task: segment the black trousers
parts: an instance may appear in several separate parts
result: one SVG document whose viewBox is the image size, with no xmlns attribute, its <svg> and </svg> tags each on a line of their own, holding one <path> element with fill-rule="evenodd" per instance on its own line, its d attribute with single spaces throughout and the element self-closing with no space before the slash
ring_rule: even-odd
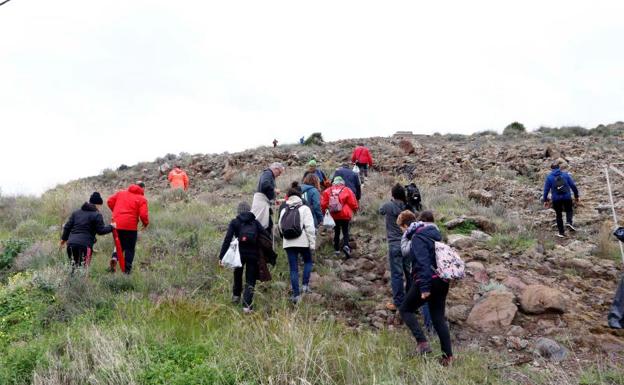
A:
<svg viewBox="0 0 624 385">
<path fill-rule="evenodd" d="M 235 268 L 233 274 L 234 274 L 233 293 L 234 296 L 241 296 L 243 271 L 245 272 L 245 286 L 243 298 L 243 305 L 246 307 L 251 307 L 253 299 L 254 291 L 259 272 L 258 262 L 256 258 L 248 258 L 241 254 L 241 261 L 242 267 Z"/>
<path fill-rule="evenodd" d="M 368 177 L 368 164 L 366 163 L 362 163 L 356 162 L 356 164 L 358 167 L 360 171 L 360 175 L 363 177 Z"/>
<path fill-rule="evenodd" d="M 67 254 L 73 267 L 80 267 L 86 264 L 87 266 L 90 261 L 92 250 L 91 248 L 86 246 L 73 244 L 67 244 Z"/>
<path fill-rule="evenodd" d="M 131 272 L 134 258 L 135 254 L 135 249 L 137 240 L 138 232 L 135 230 L 117 230 L 122 249 L 124 254 L 125 262 L 125 273 L 128 274 Z M 117 258 L 115 251 L 113 254 L 113 258 Z"/>
<path fill-rule="evenodd" d="M 563 220 L 563 213 L 565 210 L 566 216 L 566 222 L 571 225 L 573 224 L 573 204 L 571 199 L 565 200 L 553 201 L 553 208 L 556 213 L 556 219 L 558 230 L 560 234 L 565 234 L 565 230 Z"/>
<path fill-rule="evenodd" d="M 424 342 L 428 340 L 420 326 L 415 313 L 423 304 L 428 303 L 430 314 L 434 329 L 439 337 L 442 351 L 446 357 L 452 356 L 452 351 L 450 334 L 445 317 L 445 312 L 446 298 L 449 288 L 449 284 L 438 278 L 434 278 L 432 283 L 430 296 L 424 301 L 421 297 L 421 292 L 417 281 L 413 283 L 400 308 L 400 314 L 404 322 L 418 342 Z"/>
<path fill-rule="evenodd" d="M 621 323 L 624 322 L 624 276 L 623 274 L 614 298 L 613 303 L 608 316 L 609 319 L 613 319 Z"/>
<path fill-rule="evenodd" d="M 346 220 L 335 220 L 334 235 L 334 250 L 339 251 L 340 249 L 340 234 L 342 231 L 343 237 L 343 245 L 348 246 L 350 241 L 349 234 L 349 229 L 350 221 Z"/>
</svg>

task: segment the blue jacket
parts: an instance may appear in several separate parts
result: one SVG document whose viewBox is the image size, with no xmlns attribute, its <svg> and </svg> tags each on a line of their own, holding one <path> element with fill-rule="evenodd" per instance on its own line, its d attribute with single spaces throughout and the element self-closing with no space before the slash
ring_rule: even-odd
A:
<svg viewBox="0 0 624 385">
<path fill-rule="evenodd" d="M 312 210 L 315 226 L 318 226 L 323 220 L 323 214 L 321 209 L 320 196 L 320 192 L 313 186 L 305 184 L 302 184 L 302 192 L 304 195 L 304 197 L 308 202 Z"/>
<path fill-rule="evenodd" d="M 333 184 L 333 178 L 339 176 L 343 178 L 345 182 L 346 187 L 347 187 L 353 191 L 355 195 L 357 200 L 359 201 L 361 197 L 361 187 L 360 180 L 358 174 L 354 173 L 350 168 L 346 167 L 341 167 L 336 170 L 332 179 Z"/>
<path fill-rule="evenodd" d="M 412 226 L 408 229 L 406 236 L 411 239 L 412 269 L 412 274 L 416 280 L 415 284 L 418 284 L 421 292 L 431 292 L 431 283 L 437 267 L 435 252 L 435 242 L 442 239 L 441 234 L 437 227 L 432 224 L 426 224 L 420 227 Z"/>
<path fill-rule="evenodd" d="M 572 200 L 572 193 L 574 193 L 574 197 L 577 198 L 579 197 L 579 193 L 574 181 L 572 177 L 566 172 L 564 172 L 559 169 L 555 169 L 548 175 L 545 182 L 543 194 L 543 198 L 544 202 L 548 201 L 548 196 L 550 192 L 553 202 L 557 201 L 568 200 Z M 565 194 L 561 194 L 556 191 L 556 176 L 561 176 L 566 182 L 569 187 Z"/>
</svg>

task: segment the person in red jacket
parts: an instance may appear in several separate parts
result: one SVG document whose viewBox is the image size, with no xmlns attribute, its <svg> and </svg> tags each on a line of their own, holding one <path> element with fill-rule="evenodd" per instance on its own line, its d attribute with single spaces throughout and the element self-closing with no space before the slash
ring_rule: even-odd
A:
<svg viewBox="0 0 624 385">
<path fill-rule="evenodd" d="M 321 198 L 321 208 L 323 212 L 329 211 L 336 224 L 334 231 L 334 250 L 337 257 L 340 253 L 340 233 L 342 230 L 343 236 L 343 246 L 342 250 L 345 255 L 345 259 L 351 258 L 351 250 L 349 244 L 349 228 L 350 222 L 359 207 L 358 202 L 353 191 L 346 186 L 343 178 L 339 176 L 335 176 L 333 182 L 333 186 L 323 191 Z"/>
<path fill-rule="evenodd" d="M 352 162 L 356 164 L 360 170 L 361 175 L 364 177 L 368 177 L 368 168 L 373 166 L 373 160 L 369 150 L 363 143 L 359 143 L 357 147 L 354 150 L 351 158 Z"/>
<path fill-rule="evenodd" d="M 187 173 L 181 169 L 179 165 L 175 165 L 172 171 L 168 174 L 168 178 L 170 185 L 172 189 L 182 189 L 186 191 L 189 185 L 189 179 Z"/>
<path fill-rule="evenodd" d="M 107 203 L 112 213 L 113 222 L 115 222 L 122 249 L 125 257 L 127 274 L 131 273 L 137 238 L 138 223 L 140 219 L 144 230 L 149 225 L 148 204 L 147 200 L 144 196 L 144 190 L 145 186 L 143 182 L 138 182 L 125 190 L 120 191 L 108 198 Z M 111 269 L 113 272 L 117 257 L 114 252 L 111 261 Z"/>
</svg>

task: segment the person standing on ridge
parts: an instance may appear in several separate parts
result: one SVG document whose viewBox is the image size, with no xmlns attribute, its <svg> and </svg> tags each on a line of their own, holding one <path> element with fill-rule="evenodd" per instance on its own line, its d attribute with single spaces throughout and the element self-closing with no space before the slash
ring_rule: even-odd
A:
<svg viewBox="0 0 624 385">
<path fill-rule="evenodd" d="M 358 174 L 352 171 L 348 164 L 345 163 L 335 171 L 333 177 L 332 184 L 336 177 L 341 177 L 348 188 L 354 193 L 358 202 L 361 198 L 361 185 L 360 178 Z"/>
<path fill-rule="evenodd" d="M 277 139 L 274 139 L 272 143 L 274 148 L 276 148 L 278 144 L 278 143 Z"/>
<path fill-rule="evenodd" d="M 349 245 L 350 240 L 349 231 L 350 222 L 357 211 L 359 207 L 355 194 L 346 185 L 342 177 L 338 176 L 334 178 L 333 186 L 325 190 L 321 197 L 321 208 L 323 212 L 329 211 L 335 222 L 334 233 L 334 248 L 336 257 L 340 254 L 340 236 L 341 230 L 343 235 L 343 244 L 342 251 L 345 255 L 345 259 L 351 258 L 351 249 Z"/>
<path fill-rule="evenodd" d="M 125 274 L 130 274 L 135 254 L 135 250 L 138 234 L 138 222 L 142 222 L 142 230 L 145 230 L 149 224 L 149 217 L 148 202 L 144 195 L 145 184 L 139 181 L 132 185 L 126 190 L 119 191 L 107 199 L 107 204 L 112 212 L 112 216 L 113 220 L 116 224 L 117 231 L 126 262 L 125 269 Z M 117 254 L 112 254 L 110 271 L 113 271 L 117 260 Z"/>
<path fill-rule="evenodd" d="M 577 231 L 573 224 L 573 215 L 574 205 L 572 199 L 572 192 L 574 195 L 575 204 L 579 202 L 579 192 L 573 179 L 569 173 L 561 170 L 562 166 L 565 167 L 566 161 L 560 158 L 553 162 L 551 166 L 552 171 L 547 177 L 545 181 L 543 195 L 544 207 L 548 208 L 552 207 L 555 211 L 558 231 L 557 237 L 565 238 L 565 229 L 563 221 L 563 211 L 566 211 L 566 227 L 572 231 Z M 552 204 L 549 198 L 550 193 L 552 198 Z"/>
<path fill-rule="evenodd" d="M 104 235 L 112 232 L 114 223 L 108 226 L 104 224 L 103 218 L 99 210 L 104 203 L 99 192 L 94 192 L 90 197 L 89 202 L 85 202 L 80 209 L 73 212 L 68 220 L 64 225 L 60 245 L 61 247 L 67 244 L 67 253 L 72 266 L 72 274 L 77 267 L 81 267 L 90 263 L 94 243 L 96 242 L 96 235 Z"/>
<path fill-rule="evenodd" d="M 273 227 L 273 221 L 272 217 L 273 213 L 272 207 L 272 203 L 276 203 L 276 199 L 280 192 L 275 186 L 276 177 L 277 178 L 284 172 L 285 168 L 280 162 L 273 163 L 261 173 L 256 191 L 253 198 L 251 211 L 266 230 L 267 229 L 270 234 Z"/>
<path fill-rule="evenodd" d="M 361 177 L 368 178 L 368 168 L 373 166 L 373 159 L 370 152 L 368 148 L 364 146 L 364 143 L 360 142 L 353 152 L 351 158 L 352 162 L 356 164 L 360 170 Z"/>
<path fill-rule="evenodd" d="M 170 183 L 170 187 L 173 189 L 182 189 L 185 191 L 189 188 L 189 179 L 187 173 L 183 170 L 181 168 L 177 163 L 168 175 L 168 179 Z"/>
</svg>

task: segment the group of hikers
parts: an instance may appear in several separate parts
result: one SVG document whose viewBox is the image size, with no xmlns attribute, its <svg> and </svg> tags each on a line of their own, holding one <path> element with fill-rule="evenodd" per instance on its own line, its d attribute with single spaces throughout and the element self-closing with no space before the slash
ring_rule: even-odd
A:
<svg viewBox="0 0 624 385">
<path fill-rule="evenodd" d="M 233 269 L 232 303 L 241 304 L 243 313 L 253 313 L 253 299 L 256 282 L 271 280 L 269 266 L 276 264 L 274 226 L 282 239 L 282 246 L 288 259 L 291 288 L 290 300 L 295 304 L 299 303 L 305 294 L 311 293 L 310 283 L 314 252 L 318 244 L 319 231 L 324 228 L 334 228 L 333 246 L 335 257 L 352 258 L 350 230 L 352 220 L 360 208 L 363 181 L 373 163 L 369 149 L 360 143 L 353 152 L 350 163 L 343 164 L 329 177 L 319 168 L 316 159 L 310 160 L 301 180 L 293 181 L 280 200 L 281 191 L 276 187 L 276 180 L 284 173 L 285 167 L 279 161 L 272 164 L 260 174 L 257 187 L 251 203 L 243 202 L 238 204 L 236 217 L 230 222 L 219 255 L 220 265 L 235 243 L 241 263 Z M 407 185 L 395 184 L 390 191 L 391 199 L 379 208 L 379 212 L 385 219 L 392 302 L 385 305 L 388 310 L 397 311 L 415 338 L 417 354 L 431 353 L 431 348 L 416 316 L 420 310 L 426 329 L 435 331 L 440 341 L 442 353 L 441 363 L 446 366 L 453 361 L 453 355 L 449 331 L 445 316 L 446 299 L 449 289 L 449 277 L 440 273 L 439 259 L 441 234 L 436 224 L 433 212 L 422 208 L 420 193 L 415 183 Z M 106 200 L 113 214 L 110 226 L 105 224 L 100 210 L 104 202 L 99 193 L 95 191 L 81 208 L 73 213 L 64 226 L 60 245 L 67 245 L 67 253 L 73 267 L 79 267 L 89 263 L 96 236 L 113 232 L 118 239 L 125 258 L 125 274 L 131 274 L 139 221 L 146 229 L 149 223 L 147 200 L 144 196 L 144 184 L 138 181 L 126 190 L 117 192 Z M 579 201 L 579 192 L 573 179 L 564 169 L 567 163 L 561 158 L 551 164 L 552 171 L 545 180 L 543 199 L 545 206 L 555 209 L 558 236 L 565 237 L 565 229 L 576 231 L 573 221 L 574 203 Z M 624 276 L 609 315 L 609 326 L 620 329 L 624 320 Z M 172 188 L 188 190 L 189 183 L 188 176 L 177 164 L 168 177 Z M 116 253 L 112 254 L 110 270 L 115 271 Z M 299 264 L 302 259 L 303 272 L 300 286 Z M 565 226 L 562 218 L 565 210 L 567 216 Z"/>
</svg>

